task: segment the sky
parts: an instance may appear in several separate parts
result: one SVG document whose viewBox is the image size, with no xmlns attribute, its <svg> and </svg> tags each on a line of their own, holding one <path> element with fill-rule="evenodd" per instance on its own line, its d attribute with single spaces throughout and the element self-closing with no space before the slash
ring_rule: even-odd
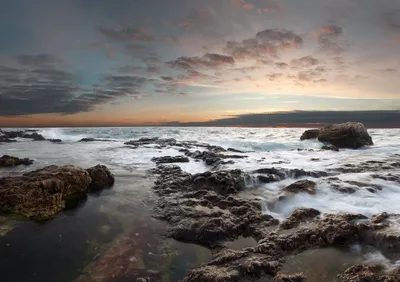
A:
<svg viewBox="0 0 400 282">
<path fill-rule="evenodd" d="M 0 2 L 0 126 L 69 126 L 134 125 L 203 122 L 246 115 L 294 111 L 400 111 L 400 0 L 110 0 L 13 0 Z"/>
</svg>

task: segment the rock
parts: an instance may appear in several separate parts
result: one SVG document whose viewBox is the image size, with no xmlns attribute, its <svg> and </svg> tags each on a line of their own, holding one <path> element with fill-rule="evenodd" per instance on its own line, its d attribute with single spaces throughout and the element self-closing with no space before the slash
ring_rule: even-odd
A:
<svg viewBox="0 0 400 282">
<path fill-rule="evenodd" d="M 62 143 L 62 140 L 60 139 L 46 139 L 49 141 L 53 143 Z"/>
<path fill-rule="evenodd" d="M 138 140 L 134 140 L 123 143 L 126 145 L 137 146 L 148 145 L 153 144 L 158 145 L 162 147 L 171 146 L 175 146 L 177 143 L 176 139 L 171 138 L 165 139 L 160 139 L 156 137 L 154 138 L 141 138 Z"/>
<path fill-rule="evenodd" d="M 156 157 L 152 158 L 152 161 L 158 164 L 171 163 L 185 163 L 189 162 L 189 159 L 187 157 L 183 156 L 164 156 L 162 157 Z"/>
<path fill-rule="evenodd" d="M 321 147 L 321 150 L 327 150 L 334 151 L 338 152 L 339 150 L 340 149 L 333 145 L 325 145 Z"/>
<path fill-rule="evenodd" d="M 52 165 L 41 169 L 26 173 L 21 176 L 0 178 L 0 210 L 4 212 L 17 214 L 37 220 L 42 220 L 49 219 L 53 217 L 65 208 L 66 201 L 72 198 L 80 197 L 88 192 L 93 187 L 93 183 L 98 183 L 97 173 L 93 174 L 93 180 L 87 171 L 73 166 L 60 166 Z"/>
<path fill-rule="evenodd" d="M 311 130 L 306 130 L 302 135 L 300 138 L 301 141 L 309 139 L 316 139 L 318 136 L 320 132 L 320 129 L 309 129 Z"/>
<path fill-rule="evenodd" d="M 115 140 L 104 139 L 88 138 L 83 138 L 77 142 L 114 142 Z"/>
<path fill-rule="evenodd" d="M 290 229 L 298 226 L 304 222 L 304 221 L 311 220 L 320 215 L 320 213 L 318 210 L 311 208 L 298 208 L 285 220 L 280 224 L 281 228 L 286 229 Z"/>
<path fill-rule="evenodd" d="M 381 265 L 371 264 L 373 265 L 355 265 L 347 269 L 343 274 L 338 276 L 338 280 L 341 282 L 396 282 L 400 281 L 400 273 L 399 269 L 394 270 L 387 274 L 385 274 Z"/>
<path fill-rule="evenodd" d="M 35 141 L 42 141 L 46 140 L 42 135 L 35 132 L 30 134 L 25 133 L 20 136 L 22 138 L 26 138 L 33 139 Z"/>
<path fill-rule="evenodd" d="M 90 176 L 92 181 L 91 180 L 90 187 L 89 185 L 90 190 L 99 190 L 113 186 L 115 181 L 114 176 L 105 165 L 96 165 L 96 166 L 86 169 Z"/>
<path fill-rule="evenodd" d="M 296 274 L 279 274 L 275 277 L 273 281 L 276 282 L 305 282 L 306 280 L 306 278 L 303 273 L 298 273 Z"/>
<path fill-rule="evenodd" d="M 287 186 L 283 189 L 283 191 L 293 193 L 307 193 L 313 195 L 316 193 L 316 183 L 312 181 L 308 180 L 300 180 Z"/>
<path fill-rule="evenodd" d="M 8 143 L 17 142 L 17 140 L 11 139 L 8 138 L 4 136 L 0 136 L 0 143 Z"/>
<path fill-rule="evenodd" d="M 351 122 L 347 122 L 347 123 L 331 125 L 326 127 L 321 130 L 318 136 L 318 140 L 321 142 L 326 142 L 331 144 L 339 148 L 346 148 L 357 149 L 367 145 L 373 145 L 372 139 L 363 124 L 359 123 Z"/>
<path fill-rule="evenodd" d="M 246 153 L 243 151 L 232 148 L 228 148 L 227 151 L 238 153 Z"/>
<path fill-rule="evenodd" d="M 282 265 L 282 260 L 278 258 L 262 254 L 260 254 L 244 251 L 239 251 L 224 249 L 216 254 L 212 260 L 208 264 L 195 269 L 191 270 L 184 280 L 186 282 L 209 282 L 248 281 L 244 278 L 250 278 L 254 281 L 254 278 L 260 278 L 263 276 L 275 276 L 277 272 Z"/>
<path fill-rule="evenodd" d="M 324 177 L 328 176 L 328 173 L 323 171 L 306 171 L 302 169 L 291 169 L 277 168 L 271 167 L 273 168 L 263 168 L 253 171 L 253 173 L 261 174 L 274 175 L 278 181 L 281 180 L 288 178 L 296 178 L 303 177 L 307 176 L 317 178 Z"/>
<path fill-rule="evenodd" d="M 29 165 L 33 163 L 33 160 L 32 160 L 28 158 L 20 159 L 20 158 L 7 155 L 3 155 L 0 159 L 0 167 L 8 167 L 22 165 Z"/>
</svg>

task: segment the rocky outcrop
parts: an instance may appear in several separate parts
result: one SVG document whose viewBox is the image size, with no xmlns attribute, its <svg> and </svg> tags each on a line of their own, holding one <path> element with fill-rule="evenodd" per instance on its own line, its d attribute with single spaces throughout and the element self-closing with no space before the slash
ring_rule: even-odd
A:
<svg viewBox="0 0 400 282">
<path fill-rule="evenodd" d="M 22 138 L 32 139 L 35 141 L 41 141 L 46 140 L 42 135 L 37 133 L 37 132 L 29 130 L 25 130 L 27 131 L 1 131 L 2 137 L 3 139 L 7 139 Z"/>
<path fill-rule="evenodd" d="M 309 129 L 311 130 L 306 130 L 302 135 L 300 138 L 301 141 L 311 139 L 317 139 L 320 132 L 320 129 Z"/>
<path fill-rule="evenodd" d="M 308 180 L 300 180 L 287 186 L 283 189 L 284 192 L 293 193 L 307 193 L 313 195 L 316 193 L 316 183 L 312 181 Z"/>
<path fill-rule="evenodd" d="M 187 157 L 183 156 L 165 156 L 161 157 L 155 157 L 151 160 L 157 164 L 175 163 L 185 163 L 189 162 L 189 159 Z"/>
<path fill-rule="evenodd" d="M 336 124 L 325 127 L 321 130 L 318 136 L 318 140 L 321 142 L 326 142 L 335 146 L 338 148 L 346 148 L 357 149 L 369 145 L 374 145 L 371 137 L 368 133 L 366 129 L 363 124 L 359 123 L 351 122 L 341 124 Z"/>
<path fill-rule="evenodd" d="M 67 200 L 84 195 L 92 189 L 101 189 L 113 184 L 110 180 L 111 175 L 108 170 L 103 166 L 91 168 L 87 171 L 73 166 L 57 166 L 53 165 L 15 177 L 8 177 L 0 178 L 0 210 L 4 212 L 19 214 L 28 218 L 32 218 L 38 220 L 42 220 L 51 218 L 64 209 Z"/>
<path fill-rule="evenodd" d="M 313 220 L 313 219 L 321 214 L 318 210 L 311 208 L 298 208 L 285 220 L 280 224 L 281 228 L 286 229 L 290 229 L 296 227 L 309 220 Z"/>
<path fill-rule="evenodd" d="M 26 158 L 20 159 L 20 158 L 7 155 L 3 155 L 0 159 L 0 167 L 9 167 L 21 165 L 29 165 L 33 163 L 33 160 Z"/>
<path fill-rule="evenodd" d="M 340 149 L 333 145 L 325 145 L 321 147 L 321 150 L 325 150 L 325 151 L 327 150 L 334 151 L 338 152 L 339 150 Z"/>
<path fill-rule="evenodd" d="M 0 136 L 0 143 L 8 143 L 17 142 L 17 140 L 8 138 L 4 136 Z"/>
<path fill-rule="evenodd" d="M 400 269 L 394 270 L 388 273 L 384 273 L 384 268 L 380 265 L 373 264 L 371 265 L 355 265 L 349 268 L 342 274 L 338 276 L 338 281 L 341 282 L 396 282 L 400 281 Z"/>
</svg>

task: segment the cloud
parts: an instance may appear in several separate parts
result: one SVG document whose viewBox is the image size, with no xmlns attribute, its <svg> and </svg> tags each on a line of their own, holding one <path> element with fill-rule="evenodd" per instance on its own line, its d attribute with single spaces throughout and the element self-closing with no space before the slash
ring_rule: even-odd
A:
<svg viewBox="0 0 400 282">
<path fill-rule="evenodd" d="M 321 26 L 320 29 L 320 33 L 325 36 L 337 36 L 342 34 L 342 28 L 339 26 L 331 25 L 333 26 Z"/>
<path fill-rule="evenodd" d="M 180 57 L 173 61 L 167 62 L 167 66 L 168 65 L 173 68 L 180 69 L 205 68 L 217 68 L 222 66 L 231 65 L 235 63 L 234 57 L 217 54 L 212 53 L 208 53 L 201 57 Z"/>
<path fill-rule="evenodd" d="M 278 79 L 283 78 L 284 74 L 282 73 L 274 73 L 270 74 L 267 74 L 264 76 L 270 80 L 270 81 L 274 81 Z"/>
<path fill-rule="evenodd" d="M 342 36 L 343 31 L 341 27 L 336 25 L 332 25 L 328 26 L 321 26 L 319 32 L 316 34 L 320 48 L 321 51 L 326 53 L 333 54 L 338 54 L 342 52 L 343 51 L 343 47 L 342 47 L 338 44 L 337 39 L 341 34 Z"/>
<path fill-rule="evenodd" d="M 293 59 L 291 62 L 292 67 L 297 68 L 301 68 L 314 66 L 319 64 L 319 60 L 315 58 L 312 56 L 306 56 L 298 59 Z"/>
<path fill-rule="evenodd" d="M 223 51 L 238 59 L 261 59 L 266 57 L 277 58 L 279 52 L 289 48 L 292 48 L 301 46 L 304 40 L 298 35 L 291 31 L 283 29 L 268 29 L 257 33 L 254 38 L 245 39 L 241 42 L 233 41 L 228 41 Z"/>
<path fill-rule="evenodd" d="M 83 112 L 91 111 L 98 105 L 112 102 L 121 97 L 130 97 L 135 99 L 143 96 L 141 89 L 145 84 L 155 81 L 150 78 L 128 75 L 107 75 L 103 77 L 99 84 L 84 88 L 76 86 L 77 76 L 68 70 L 53 64 L 58 63 L 62 64 L 62 61 L 50 55 L 22 55 L 17 58 L 19 65 L 15 67 L 5 66 L 0 66 L 0 115 L 7 116 L 41 114 L 72 114 Z"/>
</svg>

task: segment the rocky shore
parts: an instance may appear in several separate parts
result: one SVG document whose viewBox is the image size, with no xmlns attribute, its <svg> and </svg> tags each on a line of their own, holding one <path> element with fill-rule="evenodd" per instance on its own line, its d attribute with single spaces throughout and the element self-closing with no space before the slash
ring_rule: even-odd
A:
<svg viewBox="0 0 400 282">
<path fill-rule="evenodd" d="M 337 273 L 336 282 L 400 281 L 400 268 L 395 262 L 400 259 L 400 214 L 382 212 L 372 216 L 356 213 L 330 213 L 314 207 L 301 207 L 282 218 L 271 212 L 276 206 L 287 203 L 297 196 L 315 197 L 321 193 L 321 187 L 326 187 L 341 197 L 353 196 L 361 193 L 376 195 L 385 191 L 385 186 L 357 178 L 349 180 L 346 175 L 373 172 L 371 178 L 395 184 L 400 184 L 400 176 L 396 171 L 400 166 L 400 155 L 392 154 L 384 161 L 369 160 L 354 164 L 350 162 L 323 170 L 313 169 L 298 169 L 291 166 L 281 167 L 285 162 L 278 159 L 275 166 L 259 164 L 248 169 L 234 169 L 235 162 L 248 160 L 251 152 L 193 141 L 181 141 L 171 138 L 143 138 L 123 143 L 123 149 L 134 154 L 140 149 L 149 148 L 162 153 L 164 149 L 174 149 L 176 154 L 156 156 L 151 158 L 152 169 L 147 174 L 156 179 L 152 188 L 156 198 L 152 201 L 153 217 L 167 224 L 165 236 L 176 241 L 198 245 L 207 248 L 212 257 L 203 263 L 190 267 L 182 281 L 189 282 L 262 281 L 307 281 L 307 274 L 300 272 L 285 272 L 284 267 L 288 257 L 309 251 L 330 248 L 344 249 L 354 245 L 371 248 L 391 258 L 393 262 L 393 268 L 366 262 L 354 263 L 341 273 Z M 0 178 L 0 211 L 36 220 L 51 219 L 64 209 L 68 201 L 85 196 L 92 191 L 98 191 L 114 185 L 114 177 L 107 167 L 100 165 L 86 169 L 70 166 L 56 166 L 52 165 L 17 176 Z M 146 272 L 140 245 L 147 242 L 145 237 L 138 237 L 135 230 L 118 237 L 88 268 L 89 276 L 82 275 L 77 282 L 94 282 L 117 281 L 133 277 L 138 281 L 160 281 L 160 275 Z M 374 144 L 364 125 L 357 123 L 346 123 L 305 131 L 300 140 L 315 139 L 321 142 L 321 149 L 302 149 L 295 152 L 312 154 L 327 150 L 332 154 L 343 149 L 361 149 Z M 276 185 L 277 193 L 266 199 L 245 192 L 251 189 L 257 189 L 266 185 Z M 0 160 L 0 166 L 32 165 L 32 160 L 4 155 Z M 42 139 L 23 133 L 1 133 L 2 142 L 10 142 L 16 138 Z M 201 173 L 190 173 L 181 168 L 189 162 L 205 166 L 206 171 Z M 242 238 L 251 238 L 253 245 L 240 248 L 231 247 Z M 83 138 L 78 142 L 107 142 L 109 139 Z M 102 273 L 101 277 L 95 276 L 98 271 Z M 57 140 L 48 140 L 55 143 L 62 142 Z"/>
</svg>

